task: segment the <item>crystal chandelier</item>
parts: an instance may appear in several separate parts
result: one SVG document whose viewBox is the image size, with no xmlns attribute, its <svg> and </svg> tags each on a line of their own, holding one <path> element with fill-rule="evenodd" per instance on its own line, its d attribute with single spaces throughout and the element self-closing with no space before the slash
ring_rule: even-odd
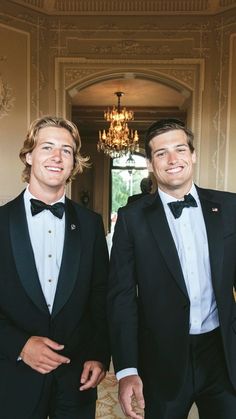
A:
<svg viewBox="0 0 236 419">
<path fill-rule="evenodd" d="M 127 110 L 125 107 L 121 109 L 120 100 L 124 93 L 119 91 L 114 93 L 118 97 L 118 102 L 117 109 L 114 105 L 112 110 L 108 109 L 108 110 L 104 112 L 104 119 L 110 123 L 109 131 L 108 129 L 107 133 L 104 128 L 103 132 L 99 131 L 99 140 L 97 146 L 98 151 L 102 151 L 106 154 L 113 158 L 120 157 L 128 153 L 139 152 L 139 142 L 138 144 L 139 137 L 136 129 L 135 131 L 128 128 L 128 121 L 134 120 L 134 112 L 131 110 Z"/>
</svg>

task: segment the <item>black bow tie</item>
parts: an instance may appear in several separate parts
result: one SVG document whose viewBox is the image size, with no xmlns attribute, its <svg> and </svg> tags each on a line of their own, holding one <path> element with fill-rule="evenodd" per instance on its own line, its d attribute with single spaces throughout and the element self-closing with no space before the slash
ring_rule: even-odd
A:
<svg viewBox="0 0 236 419">
<path fill-rule="evenodd" d="M 184 196 L 184 200 L 179 201 L 175 201 L 168 203 L 168 205 L 170 208 L 175 218 L 179 218 L 181 215 L 184 207 L 197 207 L 197 203 L 194 197 L 190 194 Z"/>
<path fill-rule="evenodd" d="M 53 205 L 49 205 L 39 200 L 35 199 L 30 199 L 31 205 L 31 212 L 33 216 L 37 214 L 46 209 L 50 211 L 55 216 L 61 219 L 63 216 L 65 208 L 65 204 L 61 202 L 56 203 Z"/>
</svg>

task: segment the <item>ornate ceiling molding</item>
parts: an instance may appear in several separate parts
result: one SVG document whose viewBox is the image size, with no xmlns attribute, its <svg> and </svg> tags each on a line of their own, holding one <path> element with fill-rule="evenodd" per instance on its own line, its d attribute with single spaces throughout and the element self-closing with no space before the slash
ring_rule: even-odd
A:
<svg viewBox="0 0 236 419">
<path fill-rule="evenodd" d="M 153 0 L 140 1 L 138 0 L 71 0 L 10 0 L 11 3 L 16 3 L 34 10 L 39 11 L 48 15 L 107 15 L 154 15 L 187 14 L 193 15 L 206 14 L 216 14 L 232 8 L 236 8 L 236 0 Z"/>
</svg>

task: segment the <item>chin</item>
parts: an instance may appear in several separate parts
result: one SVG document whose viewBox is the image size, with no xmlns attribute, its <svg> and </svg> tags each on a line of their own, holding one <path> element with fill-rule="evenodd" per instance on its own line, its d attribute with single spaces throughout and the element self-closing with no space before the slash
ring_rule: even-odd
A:
<svg viewBox="0 0 236 419">
<path fill-rule="evenodd" d="M 49 182 L 48 185 L 50 187 L 58 188 L 64 186 L 64 182 Z"/>
</svg>

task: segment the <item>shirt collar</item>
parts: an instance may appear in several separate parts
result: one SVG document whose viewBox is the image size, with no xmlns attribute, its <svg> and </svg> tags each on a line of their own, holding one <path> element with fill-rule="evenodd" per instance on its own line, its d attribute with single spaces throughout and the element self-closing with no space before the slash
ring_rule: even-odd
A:
<svg viewBox="0 0 236 419">
<path fill-rule="evenodd" d="M 159 188 L 158 187 L 158 192 L 161 200 L 163 204 L 163 205 L 167 205 L 170 201 L 171 202 L 179 200 L 177 198 L 170 195 L 166 193 Z M 199 199 L 198 194 L 196 188 L 196 187 L 193 183 L 188 193 L 190 193 L 195 199 L 197 203 L 199 203 Z"/>
<path fill-rule="evenodd" d="M 29 185 L 27 185 L 27 186 L 24 193 L 24 198 L 25 206 L 27 210 L 30 210 L 31 205 L 30 200 L 30 199 L 34 198 L 32 199 L 38 199 L 38 198 L 31 194 L 29 190 Z M 65 194 L 63 194 L 63 195 L 60 199 L 55 202 L 52 203 L 52 205 L 58 202 L 62 202 L 65 203 Z"/>
</svg>

